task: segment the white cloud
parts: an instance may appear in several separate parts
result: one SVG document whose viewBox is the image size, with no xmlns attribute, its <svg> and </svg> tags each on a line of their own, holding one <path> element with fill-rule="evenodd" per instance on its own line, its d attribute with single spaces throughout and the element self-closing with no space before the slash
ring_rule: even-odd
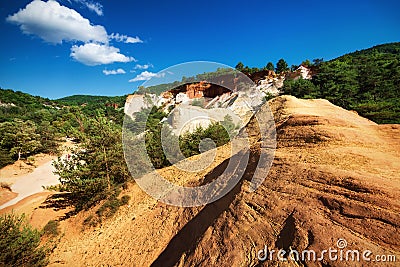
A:
<svg viewBox="0 0 400 267">
<path fill-rule="evenodd" d="M 84 0 L 74 0 L 78 2 L 79 2 L 84 5 L 91 11 L 95 12 L 98 16 L 103 16 L 103 7 L 100 3 L 96 2 L 92 2 Z"/>
<path fill-rule="evenodd" d="M 89 9 L 90 11 L 94 12 L 99 16 L 103 16 L 103 7 L 100 3 L 91 1 L 89 0 L 73 0 L 73 1 L 82 5 Z M 70 0 L 66 0 L 70 3 L 72 2 Z"/>
<path fill-rule="evenodd" d="M 119 49 L 115 47 L 101 44 L 88 43 L 80 46 L 75 45 L 71 48 L 71 52 L 70 56 L 76 60 L 86 65 L 92 66 L 104 64 L 110 64 L 116 62 L 128 62 L 135 61 L 134 57 L 129 57 L 121 54 Z"/>
<path fill-rule="evenodd" d="M 52 0 L 46 2 L 39 0 L 34 0 L 23 9 L 21 9 L 16 13 L 7 17 L 6 21 L 19 25 L 23 33 L 37 35 L 47 42 L 56 43 L 62 43 L 62 41 L 70 41 L 95 42 L 108 43 L 108 38 L 107 33 L 104 27 L 100 25 L 92 25 L 89 20 L 83 17 L 77 12 L 74 10 L 61 5 L 57 2 Z"/>
<path fill-rule="evenodd" d="M 103 73 L 106 75 L 113 75 L 120 74 L 124 74 L 126 73 L 125 70 L 124 70 L 120 68 L 119 69 L 113 70 L 103 70 Z"/>
<path fill-rule="evenodd" d="M 103 6 L 99 3 L 89 3 L 87 2 L 85 3 L 88 9 L 94 12 L 99 16 L 102 16 L 103 14 Z"/>
<path fill-rule="evenodd" d="M 165 73 L 154 73 L 146 71 L 145 71 L 138 75 L 134 78 L 130 80 L 129 81 L 129 82 L 144 81 L 150 80 L 150 79 L 154 77 L 159 78 L 164 77 L 165 75 Z"/>
<path fill-rule="evenodd" d="M 138 36 L 134 37 L 130 37 L 126 35 L 122 35 L 118 33 L 113 33 L 108 37 L 111 39 L 113 39 L 117 41 L 117 42 L 132 43 L 143 43 L 143 42 Z"/>
<path fill-rule="evenodd" d="M 125 43 L 143 43 L 143 41 L 137 36 L 135 37 L 127 37 L 125 41 Z"/>
<path fill-rule="evenodd" d="M 34 0 L 25 7 L 21 9 L 13 15 L 9 15 L 6 19 L 9 22 L 18 25 L 24 34 L 35 35 L 47 42 L 54 43 L 62 43 L 63 41 L 78 42 L 83 42 L 84 44 L 72 46 L 70 56 L 81 63 L 91 66 L 105 64 L 110 64 L 116 62 L 126 62 L 137 61 L 132 57 L 127 56 L 121 53 L 119 49 L 110 45 L 108 40 L 115 40 L 119 42 L 132 43 L 139 43 L 144 42 L 138 37 L 130 37 L 126 35 L 116 34 L 108 35 L 106 29 L 100 25 L 94 25 L 75 10 L 61 5 L 57 1 L 51 0 L 45 2 L 41 0 Z M 80 3 L 100 15 L 104 14 L 102 5 L 91 0 L 72 0 L 75 2 Z"/>
<path fill-rule="evenodd" d="M 142 65 L 138 64 L 135 66 L 135 69 L 146 70 L 146 69 L 154 67 L 153 65 L 149 63 L 150 64 L 146 64 Z"/>
</svg>

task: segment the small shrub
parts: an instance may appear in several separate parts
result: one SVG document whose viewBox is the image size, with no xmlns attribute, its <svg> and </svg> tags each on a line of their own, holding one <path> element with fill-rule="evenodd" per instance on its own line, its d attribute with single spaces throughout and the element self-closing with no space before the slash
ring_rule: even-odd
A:
<svg viewBox="0 0 400 267">
<path fill-rule="evenodd" d="M 96 212 L 100 217 L 104 216 L 106 217 L 110 217 L 115 214 L 121 205 L 121 201 L 119 199 L 115 198 L 111 198 L 107 200 Z"/>
<path fill-rule="evenodd" d="M 33 166 L 34 166 L 35 162 L 35 158 L 33 156 L 29 156 L 26 161 L 26 164 Z"/>
<path fill-rule="evenodd" d="M 204 99 L 194 99 L 191 104 L 193 106 L 204 107 Z"/>
<path fill-rule="evenodd" d="M 4 182 L 0 182 L 0 188 L 6 189 L 10 191 L 12 191 L 11 188 L 12 187 L 8 184 Z"/>
<path fill-rule="evenodd" d="M 121 206 L 126 205 L 128 204 L 131 197 L 127 195 L 125 195 L 121 197 Z"/>
<path fill-rule="evenodd" d="M 201 141 L 207 138 L 212 139 L 217 147 L 227 144 L 230 140 L 230 135 L 235 129 L 235 125 L 230 117 L 226 116 L 224 120 L 221 123 L 217 122 L 211 124 L 205 129 L 198 127 L 193 133 L 187 132 L 179 137 L 179 144 L 182 154 L 187 158 L 201 153 L 199 147 Z M 205 149 L 206 152 L 209 149 Z"/>
<path fill-rule="evenodd" d="M 48 262 L 47 257 L 50 250 L 46 247 L 40 246 L 40 232 L 37 230 L 32 228 L 26 221 L 24 215 L 18 216 L 14 214 L 7 214 L 0 216 L 0 266 L 46 266 Z"/>
<path fill-rule="evenodd" d="M 97 218 L 93 215 L 89 215 L 83 222 L 83 224 L 84 226 L 93 227 L 97 226 L 100 222 L 99 218 Z"/>
<path fill-rule="evenodd" d="M 131 196 L 126 195 L 119 199 L 114 196 L 113 196 L 106 201 L 105 202 L 96 212 L 96 214 L 100 217 L 110 217 L 112 216 L 118 211 L 119 207 L 120 207 L 129 203 L 130 197 Z"/>
<path fill-rule="evenodd" d="M 90 215 L 86 218 L 85 219 L 83 222 L 85 224 L 89 224 L 92 220 L 94 216 L 92 215 Z"/>
<path fill-rule="evenodd" d="M 60 231 L 59 230 L 59 221 L 51 220 L 44 226 L 43 231 L 44 235 L 51 236 L 55 236 L 59 235 Z"/>
</svg>

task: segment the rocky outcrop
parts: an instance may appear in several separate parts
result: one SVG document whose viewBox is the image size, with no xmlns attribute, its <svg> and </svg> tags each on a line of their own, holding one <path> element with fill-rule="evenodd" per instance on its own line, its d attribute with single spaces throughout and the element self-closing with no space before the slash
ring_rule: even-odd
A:
<svg viewBox="0 0 400 267">
<path fill-rule="evenodd" d="M 164 92 L 159 96 L 153 94 L 137 95 L 129 95 L 126 101 L 125 108 L 125 114 L 132 116 L 144 108 L 148 108 L 152 106 L 163 107 L 164 111 L 170 114 L 170 119 L 172 130 L 177 133 L 184 133 L 181 131 L 191 131 L 195 130 L 197 126 L 207 127 L 212 121 L 222 121 L 227 114 L 234 119 L 234 123 L 240 126 L 245 125 L 256 110 L 262 104 L 264 96 L 259 89 L 252 87 L 242 87 L 240 90 L 232 91 L 222 86 L 204 82 L 185 84 L 171 90 Z M 187 121 L 192 121 L 189 125 Z"/>
<path fill-rule="evenodd" d="M 186 94 L 189 99 L 202 98 L 202 97 L 211 98 L 230 92 L 230 89 L 220 86 L 216 84 L 213 84 L 203 81 L 200 82 L 192 83 L 182 85 L 168 91 L 171 95 L 176 97 L 179 94 Z"/>
<path fill-rule="evenodd" d="M 315 68 L 302 65 L 300 65 L 296 70 L 292 72 L 288 72 L 286 75 L 286 79 L 295 79 L 295 80 L 300 78 L 310 80 L 315 73 Z"/>
<path fill-rule="evenodd" d="M 285 73 L 277 74 L 273 71 L 262 71 L 254 73 L 251 77 L 253 81 L 257 82 L 257 89 L 261 91 L 265 95 L 271 95 L 275 96 L 281 94 L 280 90 L 283 86 L 285 79 L 300 79 L 298 78 L 307 79 L 311 79 L 314 72 L 310 67 L 305 66 L 301 65 L 294 71 Z"/>
<path fill-rule="evenodd" d="M 136 113 L 141 111 L 143 109 L 151 107 L 155 105 L 157 106 L 161 106 L 167 102 L 168 102 L 168 99 L 158 96 L 154 94 L 147 94 L 143 95 L 139 94 L 135 94 L 131 95 L 128 95 L 125 104 L 124 109 L 124 113 L 130 116 L 132 116 Z"/>
<path fill-rule="evenodd" d="M 305 66 L 302 65 L 298 68 L 297 68 L 296 72 L 299 73 L 300 73 L 300 77 L 303 79 L 311 79 L 312 77 L 312 73 L 311 69 Z"/>
<path fill-rule="evenodd" d="M 0 107 L 11 108 L 9 107 L 14 107 L 17 106 L 13 103 L 2 103 L 0 100 Z"/>
<path fill-rule="evenodd" d="M 206 128 L 213 122 L 218 122 L 224 120 L 225 116 L 230 116 L 234 124 L 241 126 L 243 123 L 241 118 L 231 110 L 222 108 L 205 109 L 197 106 L 186 105 L 180 105 L 173 110 L 170 115 L 171 121 L 171 125 L 174 132 L 177 135 L 187 132 L 193 132 L 198 127 Z"/>
<path fill-rule="evenodd" d="M 279 94 L 280 93 L 280 89 L 283 85 L 283 83 L 285 79 L 284 75 L 274 75 L 272 76 L 266 76 L 265 78 L 258 81 L 256 88 L 265 95 L 271 95 L 275 96 Z"/>
<path fill-rule="evenodd" d="M 217 77 L 211 78 L 209 82 L 204 81 L 196 82 L 180 85 L 157 96 L 153 94 L 139 95 L 132 95 L 128 96 L 125 107 L 125 113 L 131 115 L 139 111 L 144 108 L 154 105 L 158 107 L 163 107 L 165 112 L 169 112 L 170 108 L 176 108 L 180 105 L 186 105 L 177 113 L 181 113 L 183 109 L 190 114 L 194 114 L 199 111 L 197 107 L 190 111 L 193 105 L 200 106 L 208 111 L 202 112 L 208 114 L 219 108 L 226 108 L 241 119 L 241 125 L 245 125 L 257 109 L 263 102 L 266 96 L 278 96 L 286 78 L 296 79 L 300 78 L 311 79 L 312 72 L 310 68 L 301 65 L 296 71 L 292 72 L 277 74 L 273 71 L 269 70 L 264 70 L 254 73 L 249 76 L 256 84 L 246 84 L 247 77 L 243 75 L 237 78 L 231 74 L 223 75 Z M 181 123 L 177 122 L 177 118 L 186 118 L 189 116 L 177 116 L 174 125 L 181 125 Z M 209 124 L 203 119 L 200 125 L 205 126 Z M 188 127 L 184 129 L 194 129 L 194 127 Z M 174 127 L 174 132 L 178 129 Z"/>
<path fill-rule="evenodd" d="M 141 109 L 146 107 L 146 105 L 144 99 L 144 95 L 139 95 L 135 94 L 133 95 L 128 95 L 125 104 L 124 109 L 124 113 L 128 115 L 131 115 L 135 113 L 140 111 Z"/>
</svg>

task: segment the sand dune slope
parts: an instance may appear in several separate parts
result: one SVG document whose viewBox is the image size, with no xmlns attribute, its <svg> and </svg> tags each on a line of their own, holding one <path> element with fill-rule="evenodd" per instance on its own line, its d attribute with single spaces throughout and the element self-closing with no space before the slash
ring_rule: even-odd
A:
<svg viewBox="0 0 400 267">
<path fill-rule="evenodd" d="M 194 208 L 179 208 L 158 203 L 141 190 L 135 183 L 122 193 L 131 195 L 130 205 L 122 208 L 115 217 L 105 222 L 99 228 L 80 231 L 80 224 L 88 214 L 82 214 L 63 222 L 65 235 L 51 257 L 51 266 L 277 266 L 364 266 L 367 262 L 341 261 L 332 261 L 327 257 L 320 261 L 294 260 L 279 262 L 275 258 L 264 262 L 257 259 L 257 252 L 265 247 L 276 250 L 313 250 L 319 252 L 325 249 L 336 248 L 338 239 L 344 239 L 347 243 L 346 249 L 373 252 L 372 256 L 394 254 L 400 262 L 400 125 L 378 125 L 350 111 L 337 107 L 325 100 L 301 100 L 287 95 L 270 100 L 269 105 L 275 116 L 278 143 L 273 165 L 264 182 L 255 192 L 249 193 L 249 182 L 256 166 L 249 165 L 242 179 L 231 192 L 221 199 L 206 206 Z M 215 178 L 222 172 L 230 155 L 228 147 L 222 147 L 214 164 L 201 174 L 183 174 L 172 167 L 160 171 L 181 184 L 200 182 L 202 177 Z M 257 159 L 257 148 L 251 153 L 252 159 Z M 382 266 L 391 266 L 390 263 L 381 263 Z M 253 146 L 257 147 L 257 139 Z"/>
</svg>

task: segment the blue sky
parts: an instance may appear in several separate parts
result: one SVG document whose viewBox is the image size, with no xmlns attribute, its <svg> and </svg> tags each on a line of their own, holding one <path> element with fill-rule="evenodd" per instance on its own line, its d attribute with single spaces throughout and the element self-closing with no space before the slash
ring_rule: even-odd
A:
<svg viewBox="0 0 400 267">
<path fill-rule="evenodd" d="M 299 64 L 306 59 L 322 58 L 328 60 L 346 53 L 384 43 L 400 41 L 400 1 L 357 1 L 316 1 L 312 0 L 280 1 L 197 1 L 71 0 L 1 0 L 0 5 L 0 31 L 3 37 L 0 43 L 0 88 L 8 88 L 46 97 L 55 98 L 76 94 L 121 95 L 133 92 L 144 81 L 158 72 L 172 65 L 195 60 L 211 61 L 233 66 L 241 60 L 245 65 L 262 67 L 269 61 L 276 63 L 279 58 L 283 58 L 290 64 Z"/>
</svg>

